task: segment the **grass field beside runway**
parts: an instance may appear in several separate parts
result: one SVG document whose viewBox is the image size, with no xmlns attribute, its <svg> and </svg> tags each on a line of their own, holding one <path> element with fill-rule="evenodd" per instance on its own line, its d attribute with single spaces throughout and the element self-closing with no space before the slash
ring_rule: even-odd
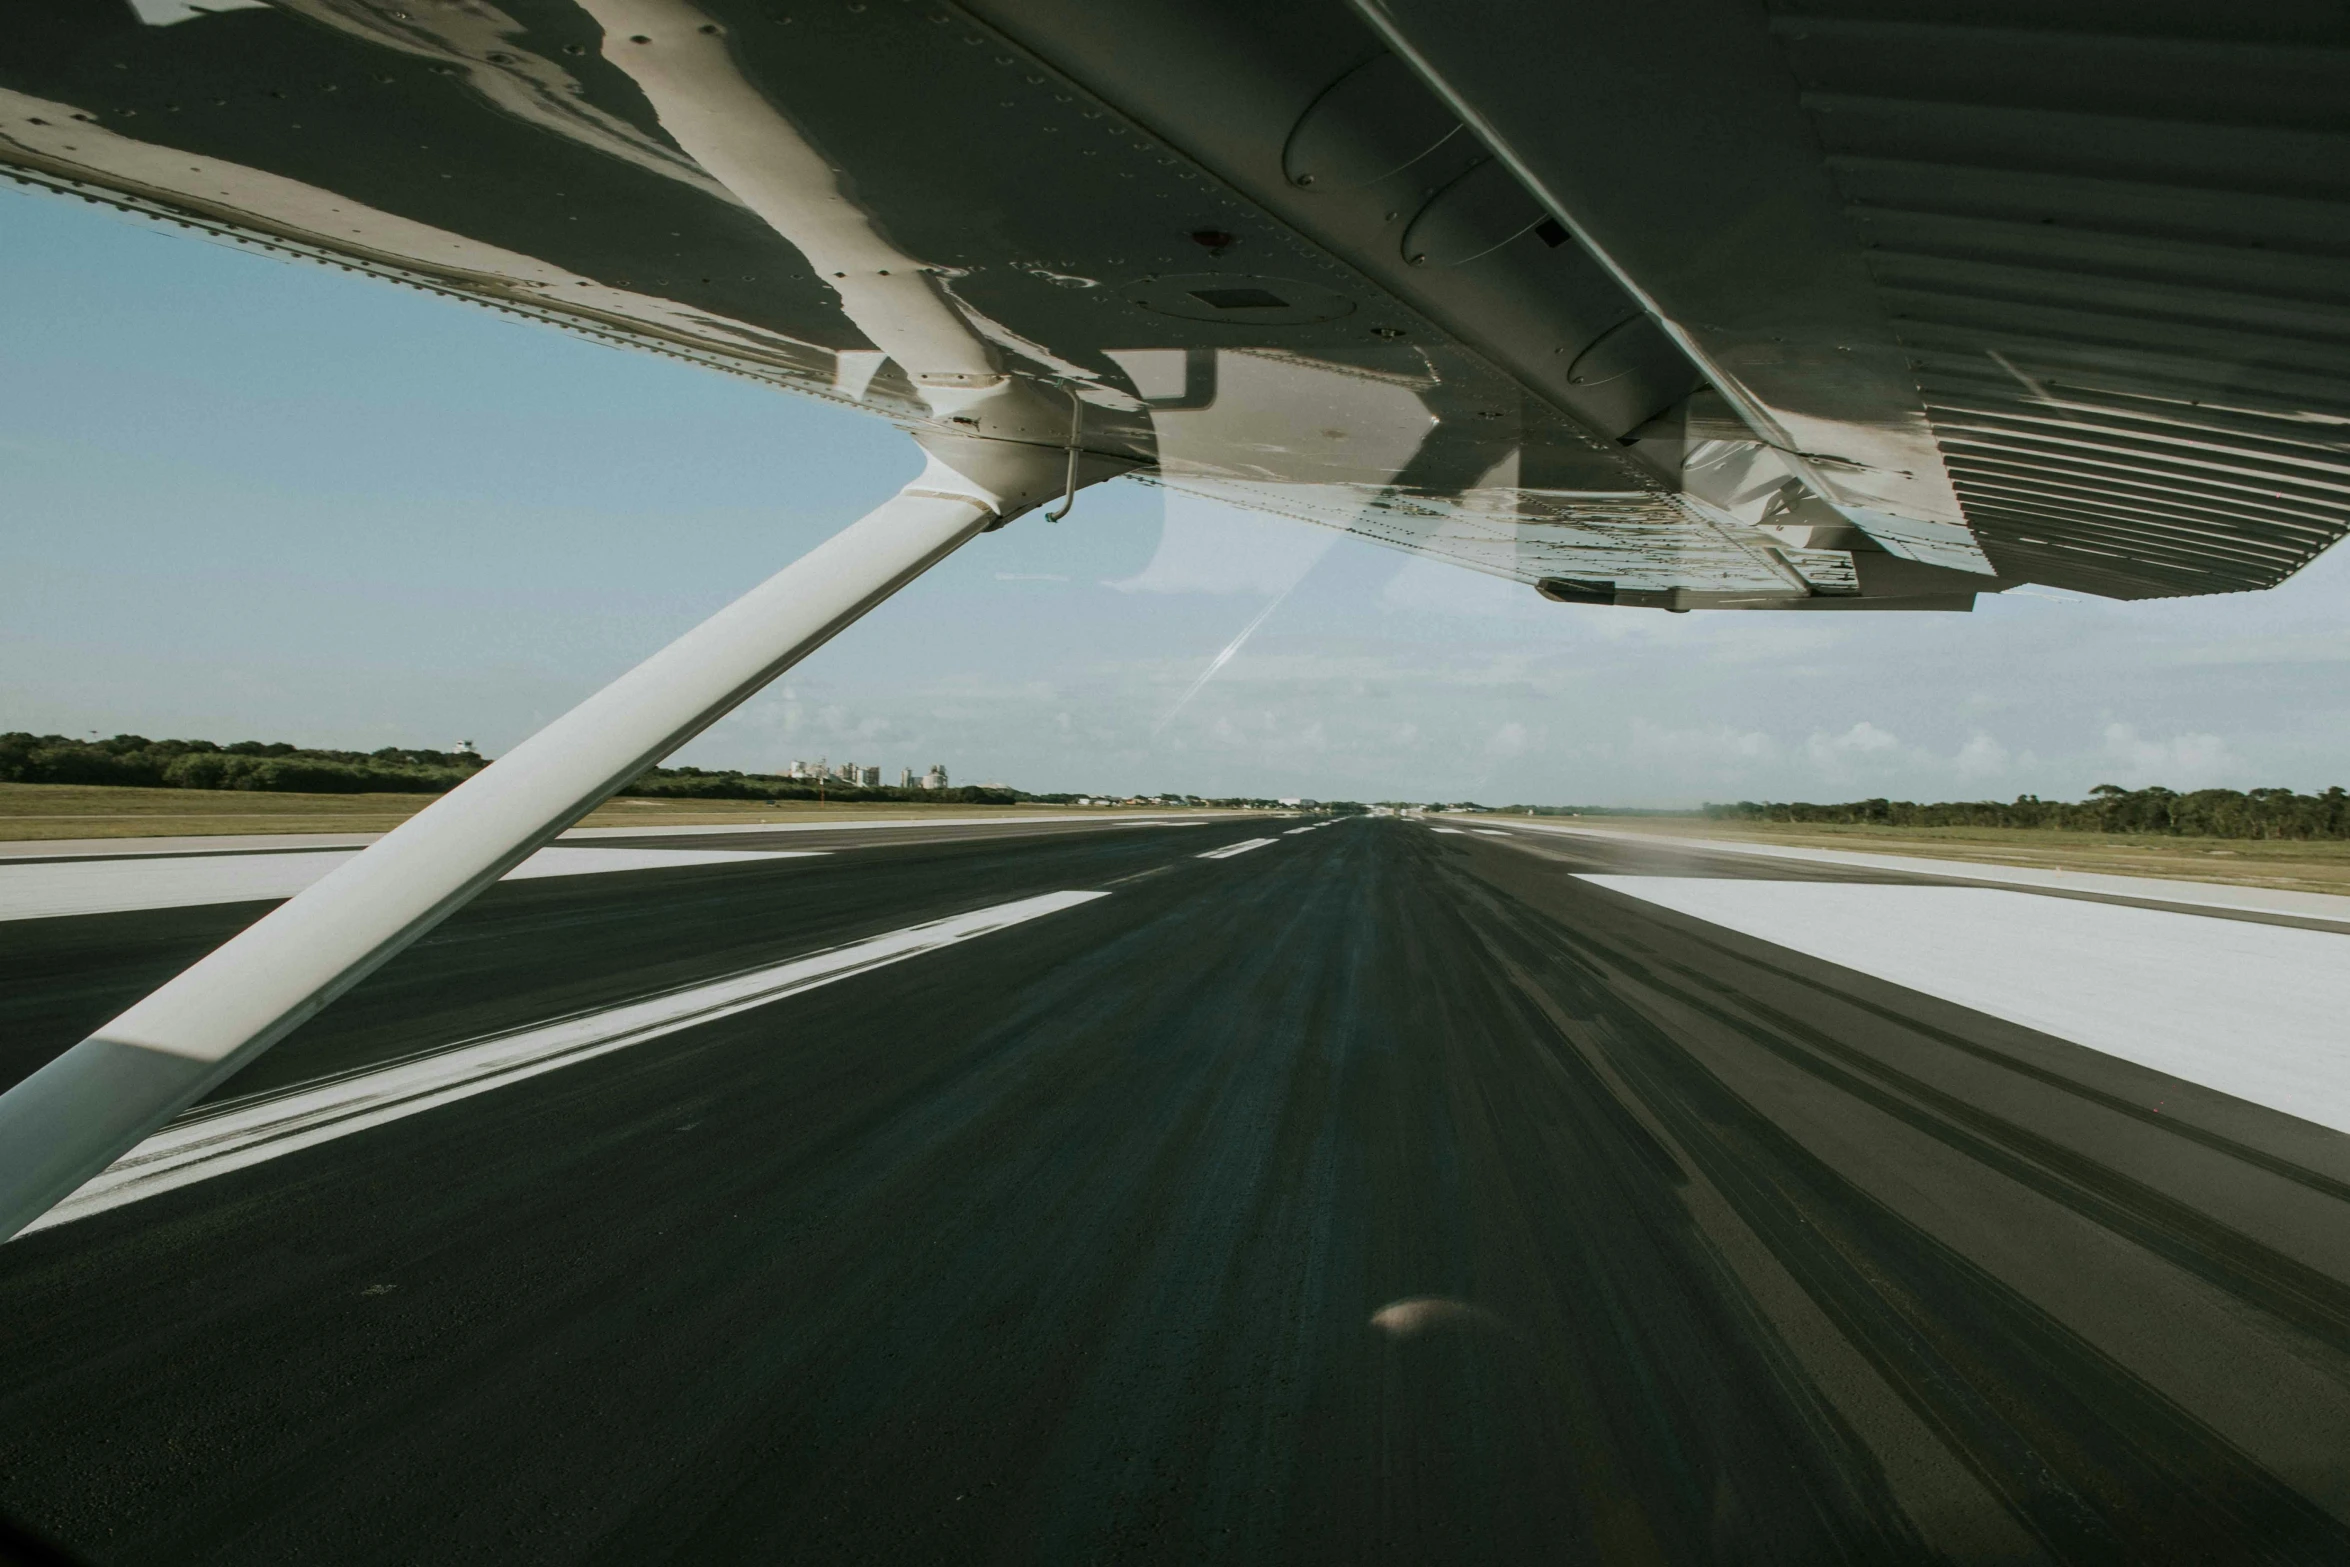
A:
<svg viewBox="0 0 2350 1567">
<path fill-rule="evenodd" d="M 1824 848 L 1921 856 L 2048 869 L 2170 878 L 2350 895 L 2350 842 L 2221 839 L 2016 828 L 1912 828 L 1713 820 L 1700 816 L 1609 816 L 1533 818 L 1542 823 L 1605 831 L 1720 840 L 1798 848 Z M 1527 820 L 1521 816 L 1492 813 L 1501 821 Z"/>
<path fill-rule="evenodd" d="M 133 837 L 388 831 L 440 797 L 420 794 L 321 794 L 0 783 L 0 841 Z M 617 799 L 600 807 L 578 825 L 596 828 L 856 821 L 918 821 L 941 815 L 1019 814 L 1072 809 L 1060 806 L 994 806 L 969 804 L 846 803 Z M 1168 809 L 1154 808 L 1145 814 L 1168 815 Z"/>
</svg>

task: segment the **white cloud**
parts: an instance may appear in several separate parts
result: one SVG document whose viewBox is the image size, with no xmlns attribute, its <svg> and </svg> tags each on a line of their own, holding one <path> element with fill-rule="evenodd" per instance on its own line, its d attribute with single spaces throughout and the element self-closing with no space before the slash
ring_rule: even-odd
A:
<svg viewBox="0 0 2350 1567">
<path fill-rule="evenodd" d="M 1497 727 L 1488 738 L 1485 749 L 1488 755 L 1497 759 L 1516 757 L 1524 753 L 1528 744 L 1528 732 L 1524 724 L 1510 720 Z"/>
<path fill-rule="evenodd" d="M 1971 737 L 1957 754 L 1954 766 L 1961 777 L 1989 777 L 2004 773 L 2010 765 L 2011 757 L 2006 747 L 1989 735 L 1978 732 Z"/>
<path fill-rule="evenodd" d="M 1166 593 L 1283 593 L 1303 578 L 1341 535 L 1283 517 L 1246 511 L 1178 491 L 1166 491 L 1164 528 L 1154 557 L 1139 575 L 1103 584 L 1123 592 Z"/>
<path fill-rule="evenodd" d="M 1416 556 L 1406 559 L 1381 589 L 1380 602 L 1384 607 L 1412 612 L 1469 616 L 1488 622 L 1497 617 L 1517 619 L 1548 613 L 1555 616 L 1561 608 L 1542 599 L 1531 587 L 1447 562 Z"/>
<path fill-rule="evenodd" d="M 1864 720 L 1855 723 L 1849 730 L 1831 737 L 1815 732 L 1807 742 L 1807 748 L 1816 760 L 1836 758 L 1895 750 L 1899 748 L 1898 738 Z"/>
<path fill-rule="evenodd" d="M 2306 665 L 2350 662 L 2350 630 L 2326 630 L 2292 635 L 2240 637 L 2162 648 L 2153 655 L 2158 663 L 2174 667 L 2251 665 L 2256 664 Z"/>
<path fill-rule="evenodd" d="M 1899 738 L 1863 719 L 1841 733 L 1832 735 L 1814 730 L 1805 743 L 1805 752 L 1818 776 L 1835 784 L 1849 784 L 1863 774 L 1879 778 L 1895 769 L 1906 757 Z M 1910 756 L 1906 759 L 1914 762 L 1923 758 Z"/>
<path fill-rule="evenodd" d="M 1683 765 L 1764 760 L 1776 754 L 1776 744 L 1767 734 L 1722 725 L 1699 729 L 1667 729 L 1643 719 L 1634 719 L 1627 755 L 1640 762 Z"/>
<path fill-rule="evenodd" d="M 2209 733 L 2180 734 L 2159 742 L 2142 738 L 2132 724 L 2114 722 L 2104 728 L 2102 754 L 2108 765 L 2123 775 L 2114 782 L 2167 785 L 2176 788 L 2210 786 L 2242 775 L 2244 767 L 2223 738 Z"/>
</svg>

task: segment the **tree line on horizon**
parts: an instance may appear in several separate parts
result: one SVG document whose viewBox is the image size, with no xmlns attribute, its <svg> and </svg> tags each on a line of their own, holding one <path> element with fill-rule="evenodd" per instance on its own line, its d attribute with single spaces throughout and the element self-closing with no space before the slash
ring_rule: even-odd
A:
<svg viewBox="0 0 2350 1567">
<path fill-rule="evenodd" d="M 0 734 L 0 782 L 115 787 L 206 789 L 309 793 L 443 793 L 470 778 L 491 760 L 472 752 L 389 747 L 367 752 L 298 747 L 284 742 L 183 740 L 124 735 L 99 740 L 13 732 Z M 975 805 L 1070 804 L 1103 796 L 1074 793 L 1033 794 L 1006 787 L 960 786 L 938 789 L 867 786 L 688 766 L 652 768 L 618 793 L 625 798 L 759 801 L 919 802 Z M 1273 808 L 1273 799 L 1157 795 L 1154 802 L 1233 808 Z M 1366 808 L 1351 802 L 1329 802 L 1322 809 L 1360 812 Z"/>
<path fill-rule="evenodd" d="M 2173 790 L 2158 786 L 2133 790 L 2101 783 L 2081 802 L 2068 802 L 2023 795 L 2010 804 L 1992 801 L 1920 803 L 1879 798 L 1838 804 L 1744 801 L 1703 806 L 1703 814 L 1712 819 L 1841 825 L 1880 825 L 1910 827 L 1994 827 L 2243 839 L 2320 840 L 2350 838 L 2350 795 L 2339 785 L 2311 795 L 2284 788 Z"/>
<path fill-rule="evenodd" d="M 152 739 L 134 734 L 89 740 L 16 732 L 0 734 L 0 782 L 310 793 L 443 793 L 487 767 L 490 759 L 470 752 L 391 747 L 365 752 L 302 747 L 283 742 Z M 654 767 L 619 792 L 626 797 L 749 800 L 818 799 L 820 791 L 814 782 L 732 771 Z M 966 787 L 932 790 L 850 786 L 828 780 L 821 792 L 826 799 L 888 800 L 901 798 L 967 804 L 1013 803 L 1023 797 L 1015 790 Z"/>
<path fill-rule="evenodd" d="M 102 740 L 13 732 L 0 734 L 0 781 L 72 785 L 333 793 L 441 793 L 487 766 L 487 759 L 470 753 L 391 747 L 365 752 L 304 748 L 281 742 L 152 739 L 126 734 Z"/>
</svg>

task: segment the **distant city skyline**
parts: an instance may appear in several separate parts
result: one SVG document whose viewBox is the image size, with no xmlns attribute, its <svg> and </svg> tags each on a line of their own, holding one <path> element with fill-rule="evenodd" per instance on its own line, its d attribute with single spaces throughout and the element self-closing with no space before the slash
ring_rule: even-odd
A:
<svg viewBox="0 0 2350 1567">
<path fill-rule="evenodd" d="M 262 257 L 53 196 L 5 190 L 0 447 L 11 485 L 0 549 L 0 728 L 298 741 L 363 750 L 471 736 L 495 755 L 888 495 L 916 467 L 910 442 L 881 423 L 727 377 L 365 279 Z M 1986 600 L 1976 615 L 1686 615 L 1544 604 L 1530 590 L 1277 518 L 1230 512 L 1122 480 L 1087 491 L 1058 527 L 1032 516 L 977 540 L 671 760 L 768 773 L 808 756 L 952 760 L 957 777 L 1222 797 L 1511 801 L 1647 806 L 1747 799 L 2078 797 L 2098 783 L 2318 787 L 2350 780 L 2350 560 L 2338 549 L 2271 594 L 2120 604 L 2033 590 Z"/>
<path fill-rule="evenodd" d="M 865 765 L 850 761 L 834 764 L 821 757 L 814 761 L 794 760 L 779 776 L 800 780 L 832 779 L 862 787 L 880 787 L 883 769 L 880 765 Z M 899 788 L 942 789 L 948 787 L 948 774 L 943 764 L 934 763 L 919 774 L 911 767 L 901 768 Z"/>
</svg>

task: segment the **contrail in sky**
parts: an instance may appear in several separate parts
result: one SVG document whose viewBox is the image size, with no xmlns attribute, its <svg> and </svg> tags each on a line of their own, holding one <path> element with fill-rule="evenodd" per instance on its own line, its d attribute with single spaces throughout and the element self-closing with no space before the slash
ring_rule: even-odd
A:
<svg viewBox="0 0 2350 1567">
<path fill-rule="evenodd" d="M 1213 660 L 1206 669 L 1153 729 L 1152 736 L 1156 738 L 1213 677 L 1230 661 L 1250 637 L 1285 600 L 1303 578 L 1302 574 L 1261 610 Z"/>
</svg>

